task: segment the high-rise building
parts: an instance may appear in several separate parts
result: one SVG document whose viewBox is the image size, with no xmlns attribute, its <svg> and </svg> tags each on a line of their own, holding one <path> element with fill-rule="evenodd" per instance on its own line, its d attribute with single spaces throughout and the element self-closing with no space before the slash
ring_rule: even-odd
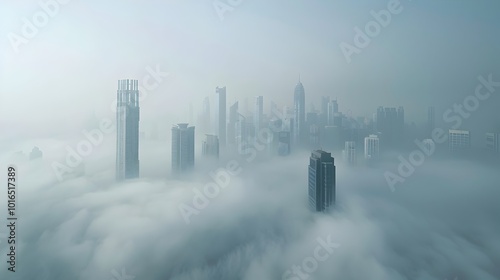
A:
<svg viewBox="0 0 500 280">
<path fill-rule="evenodd" d="M 194 168 L 195 154 L 195 126 L 188 127 L 188 123 L 180 123 L 172 128 L 172 169 L 173 173 L 180 173 Z"/>
<path fill-rule="evenodd" d="M 463 130 L 449 130 L 449 138 L 448 136 L 449 147 L 450 151 L 463 151 L 467 150 L 471 148 L 470 133 L 469 131 Z"/>
<path fill-rule="evenodd" d="M 126 179 L 139 177 L 139 122 L 140 116 L 138 80 L 132 80 L 126 79 L 118 81 L 117 100 L 117 110 L 116 114 L 117 118 L 117 133 L 116 156 L 116 178 L 118 181 Z"/>
<path fill-rule="evenodd" d="M 364 144 L 365 148 L 364 151 L 365 159 L 370 160 L 376 159 L 379 157 L 380 147 L 380 143 L 379 139 L 377 135 L 369 135 L 369 136 L 365 138 Z"/>
<path fill-rule="evenodd" d="M 225 147 L 226 145 L 226 87 L 217 87 L 216 90 L 216 134 L 219 138 L 219 142 L 221 147 Z"/>
<path fill-rule="evenodd" d="M 215 135 L 211 135 L 207 134 L 205 139 L 202 144 L 202 155 L 206 157 L 219 158 L 219 141 L 217 136 Z"/>
<path fill-rule="evenodd" d="M 261 132 L 263 121 L 263 96 L 257 96 L 255 100 L 256 101 L 255 105 L 254 116 L 254 122 L 255 134 L 254 132 L 255 137 L 258 137 L 260 130 Z"/>
<path fill-rule="evenodd" d="M 345 162 L 349 164 L 354 165 L 356 164 L 357 155 L 356 154 L 356 142 L 352 141 L 346 141 L 345 144 L 345 148 L 343 153 Z"/>
<path fill-rule="evenodd" d="M 488 150 L 496 153 L 500 153 L 500 133 L 486 133 L 486 147 Z"/>
<path fill-rule="evenodd" d="M 336 180 L 336 169 L 334 163 L 334 159 L 331 154 L 321 150 L 317 150 L 312 152 L 308 169 L 308 188 L 309 206 L 311 211 L 322 212 L 326 212 L 335 202 Z"/>
<path fill-rule="evenodd" d="M 306 133 L 307 133 L 305 120 L 305 91 L 303 86 L 299 78 L 299 81 L 295 88 L 294 95 L 294 127 L 293 131 L 294 133 L 294 141 L 296 145 L 302 145 L 304 142 Z"/>
</svg>

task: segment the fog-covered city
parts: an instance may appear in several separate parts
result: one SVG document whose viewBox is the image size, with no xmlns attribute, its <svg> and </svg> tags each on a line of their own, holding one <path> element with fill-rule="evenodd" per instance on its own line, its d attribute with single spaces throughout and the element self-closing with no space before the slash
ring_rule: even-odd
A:
<svg viewBox="0 0 500 280">
<path fill-rule="evenodd" d="M 0 279 L 104 279 L 109 280 L 180 279 L 272 279 L 489 280 L 500 279 L 500 203 L 500 70 L 499 3 L 491 0 L 469 2 L 392 0 L 362 1 L 255 1 L 235 0 L 185 1 L 173 0 L 126 1 L 33 0 L 1 3 L 0 80 L 0 178 L 4 187 L 0 201 Z"/>
</svg>

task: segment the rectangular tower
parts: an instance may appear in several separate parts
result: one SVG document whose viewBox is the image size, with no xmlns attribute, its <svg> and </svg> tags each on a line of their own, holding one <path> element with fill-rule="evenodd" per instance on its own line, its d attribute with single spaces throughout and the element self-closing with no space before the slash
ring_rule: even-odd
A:
<svg viewBox="0 0 500 280">
<path fill-rule="evenodd" d="M 225 147 L 226 143 L 226 87 L 216 87 L 216 134 L 219 138 L 219 142 L 221 147 Z"/>
<path fill-rule="evenodd" d="M 118 81 L 117 100 L 117 109 L 116 113 L 117 119 L 117 133 L 116 156 L 116 178 L 118 181 L 126 179 L 139 177 L 139 160 L 138 156 L 139 144 L 139 118 L 140 114 L 138 80 L 132 80 L 127 79 Z"/>
<path fill-rule="evenodd" d="M 195 126 L 188 127 L 188 123 L 181 123 L 176 126 L 172 127 L 172 169 L 173 173 L 181 173 L 188 170 L 194 168 L 195 140 Z"/>
<path fill-rule="evenodd" d="M 326 212 L 335 202 L 336 178 L 336 169 L 334 163 L 334 159 L 331 154 L 321 150 L 317 150 L 312 152 L 310 159 L 310 162 L 308 170 L 308 186 L 309 206 L 311 211 L 322 212 Z"/>
</svg>

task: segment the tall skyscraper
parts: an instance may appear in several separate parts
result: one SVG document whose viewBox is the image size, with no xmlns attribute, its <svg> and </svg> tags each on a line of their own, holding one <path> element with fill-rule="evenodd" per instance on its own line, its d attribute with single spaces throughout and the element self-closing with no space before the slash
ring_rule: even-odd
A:
<svg viewBox="0 0 500 280">
<path fill-rule="evenodd" d="M 326 212 L 335 202 L 336 180 L 336 169 L 334 163 L 334 159 L 331 154 L 321 150 L 317 150 L 312 152 L 308 169 L 308 188 L 309 206 L 311 211 L 322 212 Z"/>
<path fill-rule="evenodd" d="M 219 142 L 221 147 L 225 147 L 226 145 L 226 87 L 216 87 L 216 134 L 219 138 Z"/>
<path fill-rule="evenodd" d="M 470 136 L 470 132 L 465 130 L 449 130 L 449 138 L 448 136 L 449 147 L 450 151 L 464 151 L 470 149 L 471 145 Z"/>
<path fill-rule="evenodd" d="M 355 165 L 356 163 L 357 156 L 356 153 L 356 143 L 353 141 L 346 141 L 345 144 L 344 154 L 344 158 L 345 162 L 351 165 Z"/>
<path fill-rule="evenodd" d="M 172 169 L 173 173 L 180 173 L 194 168 L 195 152 L 195 126 L 188 127 L 188 123 L 180 123 L 172 128 Z"/>
<path fill-rule="evenodd" d="M 202 155 L 206 157 L 219 158 L 219 141 L 217 136 L 215 135 L 211 135 L 207 134 L 205 139 L 202 144 Z"/>
<path fill-rule="evenodd" d="M 117 100 L 117 133 L 116 156 L 116 178 L 118 181 L 126 179 L 139 177 L 139 121 L 140 117 L 139 98 L 138 80 L 123 79 L 118 81 Z"/>
<path fill-rule="evenodd" d="M 305 137 L 307 131 L 305 125 L 306 127 L 305 118 L 305 91 L 303 86 L 299 78 L 299 81 L 295 88 L 294 95 L 294 130 L 293 128 L 294 134 L 294 140 L 296 145 L 300 145 L 304 143 Z"/>
<path fill-rule="evenodd" d="M 257 96 L 255 100 L 256 101 L 255 105 L 254 116 L 254 122 L 255 134 L 254 132 L 255 137 L 258 137 L 260 130 L 261 132 L 263 121 L 263 96 Z"/>
<path fill-rule="evenodd" d="M 369 160 L 373 160 L 378 158 L 379 157 L 380 147 L 380 143 L 379 139 L 377 135 L 369 135 L 369 136 L 365 138 L 364 144 L 365 148 L 364 151 L 365 159 Z"/>
</svg>

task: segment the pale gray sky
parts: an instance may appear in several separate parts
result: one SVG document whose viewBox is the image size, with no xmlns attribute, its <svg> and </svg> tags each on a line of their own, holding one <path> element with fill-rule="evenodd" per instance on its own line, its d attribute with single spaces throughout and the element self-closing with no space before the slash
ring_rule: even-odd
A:
<svg viewBox="0 0 500 280">
<path fill-rule="evenodd" d="M 361 3 L 350 1 L 243 1 L 220 21 L 211 0 L 158 1 L 123 1 L 71 0 L 58 11 L 16 54 L 9 40 L 9 33 L 22 34 L 23 18 L 31 19 L 41 8 L 37 0 L 2 1 L 0 8 L 1 25 L 0 30 L 0 119 L 2 123 L 21 126 L 52 122 L 55 126 L 70 127 L 69 118 L 76 121 L 87 117 L 94 109 L 99 116 L 112 115 L 109 108 L 116 94 L 116 80 L 124 78 L 142 79 L 147 73 L 145 67 L 158 65 L 171 75 L 142 104 L 142 119 L 146 120 L 169 114 L 185 120 L 189 102 L 199 107 L 205 95 L 213 95 L 216 86 L 227 85 L 228 103 L 263 94 L 266 113 L 271 99 L 282 105 L 291 104 L 294 88 L 300 72 L 305 87 L 307 108 L 311 102 L 318 103 L 322 94 L 338 97 L 341 111 L 351 110 L 353 114 L 372 115 L 378 105 L 405 106 L 408 121 L 424 120 L 427 106 L 432 105 L 443 111 L 473 92 L 479 75 L 496 74 L 500 78 L 500 40 L 497 32 L 500 22 L 497 12 L 500 7 L 499 1 L 417 1 L 401 0 L 402 12 L 392 16 L 391 21 L 360 54 L 352 56 L 352 62 L 348 64 L 339 47 L 340 42 L 352 44 L 356 26 L 363 28 L 372 18 L 369 11 L 385 9 L 390 1 L 365 1 Z M 492 99 L 473 116 L 480 123 L 493 112 L 499 103 L 500 98 Z"/>
</svg>

